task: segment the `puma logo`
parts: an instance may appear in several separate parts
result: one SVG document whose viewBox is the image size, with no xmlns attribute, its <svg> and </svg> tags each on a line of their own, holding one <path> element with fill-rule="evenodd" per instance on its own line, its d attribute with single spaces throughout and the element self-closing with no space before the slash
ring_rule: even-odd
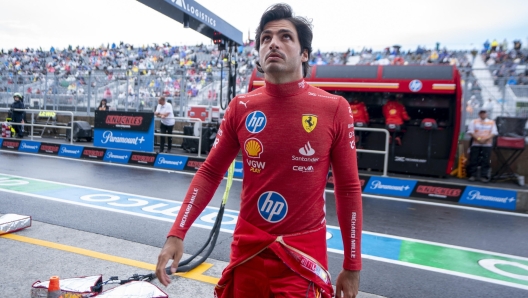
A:
<svg viewBox="0 0 528 298">
<path fill-rule="evenodd" d="M 245 106 L 247 109 L 247 104 L 249 101 L 249 100 L 245 102 L 241 101 L 239 101 L 239 104 L 241 104 Z"/>
</svg>

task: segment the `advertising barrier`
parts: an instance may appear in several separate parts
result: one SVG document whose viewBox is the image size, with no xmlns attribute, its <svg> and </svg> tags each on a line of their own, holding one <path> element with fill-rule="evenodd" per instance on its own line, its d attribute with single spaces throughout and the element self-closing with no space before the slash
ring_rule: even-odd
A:
<svg viewBox="0 0 528 298">
<path fill-rule="evenodd" d="M 108 148 L 122 149 L 149 152 L 154 152 L 154 113 L 121 112 L 123 111 L 95 111 L 94 128 L 94 146 Z"/>
<path fill-rule="evenodd" d="M 85 147 L 82 153 L 81 158 L 86 159 L 99 160 L 103 160 L 105 156 L 106 150 L 106 149 L 99 148 L 95 148 Z"/>
<path fill-rule="evenodd" d="M 364 189 L 365 193 L 394 196 L 405 197 L 409 197 L 413 190 L 417 182 L 417 181 L 392 178 L 380 177 L 374 176 L 370 178 L 368 183 Z"/>
<path fill-rule="evenodd" d="M 132 152 L 131 156 L 128 162 L 130 164 L 136 164 L 148 166 L 154 166 L 156 159 L 157 154 L 155 153 Z"/>
<path fill-rule="evenodd" d="M 106 149 L 106 153 L 103 160 L 104 161 L 112 163 L 116 163 L 127 164 L 133 152 L 129 151 L 110 149 Z"/>
<path fill-rule="evenodd" d="M 58 155 L 59 149 L 60 151 L 60 144 L 52 143 L 41 143 L 38 153 L 52 155 Z"/>
<path fill-rule="evenodd" d="M 205 160 L 206 159 L 200 158 L 189 157 L 186 164 L 184 168 L 184 170 L 189 171 L 197 171 L 202 165 Z"/>
<path fill-rule="evenodd" d="M 180 171 L 184 169 L 187 163 L 187 161 L 188 157 L 184 156 L 171 155 L 167 154 L 158 154 L 154 167 L 165 168 Z"/>
<path fill-rule="evenodd" d="M 458 202 L 462 195 L 466 187 L 458 185 L 450 185 L 435 183 L 430 183 L 426 182 L 418 181 L 415 188 L 410 196 L 413 197 L 431 199 L 437 199 L 444 200 L 452 202 Z"/>
<path fill-rule="evenodd" d="M 40 146 L 40 142 L 31 141 L 23 140 L 20 144 L 19 151 L 33 153 L 38 153 Z"/>
<path fill-rule="evenodd" d="M 516 211 L 518 198 L 516 191 L 503 189 L 430 182 L 375 176 L 359 175 L 362 191 L 366 194 L 422 199 L 429 199 L 482 207 Z M 192 157 L 169 154 L 161 154 L 142 152 L 136 152 L 129 150 L 110 149 L 75 145 L 50 143 L 26 140 L 6 139 L 0 138 L 0 148 L 9 151 L 17 150 L 21 152 L 49 155 L 57 155 L 63 157 L 124 164 L 130 164 L 180 171 L 196 172 L 204 163 L 205 158 Z M 243 178 L 243 165 L 242 161 L 235 161 L 234 178 Z M 327 180 L 327 189 L 334 189 L 332 172 L 329 172 Z"/>
<path fill-rule="evenodd" d="M 1 146 L 2 149 L 13 150 L 18 150 L 20 145 L 20 141 L 19 140 L 15 140 L 8 139 L 4 140 Z"/>
<path fill-rule="evenodd" d="M 517 193 L 514 191 L 504 190 L 467 186 L 459 202 L 463 204 L 495 208 L 511 210 L 515 210 L 516 208 Z"/>
<path fill-rule="evenodd" d="M 62 144 L 60 147 L 58 154 L 60 156 L 74 158 L 80 158 L 83 150 L 84 148 L 80 146 L 78 146 Z"/>
</svg>

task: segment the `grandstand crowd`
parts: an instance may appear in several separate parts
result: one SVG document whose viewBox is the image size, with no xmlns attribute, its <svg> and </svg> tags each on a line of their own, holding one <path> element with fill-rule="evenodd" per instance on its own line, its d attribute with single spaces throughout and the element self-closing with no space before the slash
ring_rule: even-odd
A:
<svg viewBox="0 0 528 298">
<path fill-rule="evenodd" d="M 89 83 L 93 93 L 99 92 L 102 97 L 110 100 L 115 99 L 122 103 L 133 102 L 139 98 L 152 98 L 162 95 L 178 97 L 184 80 L 188 97 L 195 97 L 209 83 L 213 80 L 213 74 L 221 65 L 227 61 L 214 45 L 175 46 L 168 43 L 146 45 L 138 47 L 121 42 L 93 47 L 70 46 L 61 50 L 52 47 L 48 50 L 38 49 L 18 49 L 0 50 L 0 93 L 21 92 L 27 95 L 52 94 L 85 95 Z M 464 68 L 472 66 L 471 57 L 475 57 L 479 51 L 454 51 L 440 48 L 438 44 L 436 48 L 428 49 L 422 46 L 417 47 L 414 51 L 409 50 L 405 51 L 398 45 L 387 47 L 381 51 L 376 51 L 366 48 L 358 52 L 351 50 L 344 52 L 328 52 L 314 51 L 310 61 L 312 65 L 348 64 L 363 65 L 408 65 L 449 64 Z M 511 85 L 528 85 L 528 77 L 526 67 L 528 60 L 527 50 L 523 49 L 520 41 L 513 41 L 513 47 L 509 48 L 506 42 L 500 44 L 496 40 L 485 42 L 480 54 L 492 73 L 497 85 L 502 80 Z M 241 90 L 247 83 L 248 75 L 254 68 L 258 53 L 254 48 L 254 42 L 250 41 L 238 48 L 237 62 L 240 73 L 237 83 Z M 133 78 L 132 84 L 127 84 L 128 88 L 112 88 L 111 82 L 126 81 L 128 76 Z M 478 89 L 478 82 L 472 80 L 473 89 Z"/>
</svg>

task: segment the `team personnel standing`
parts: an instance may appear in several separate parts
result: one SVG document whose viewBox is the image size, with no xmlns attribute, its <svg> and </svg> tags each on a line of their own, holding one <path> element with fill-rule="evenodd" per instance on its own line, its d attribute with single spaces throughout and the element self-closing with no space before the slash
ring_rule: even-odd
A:
<svg viewBox="0 0 528 298">
<path fill-rule="evenodd" d="M 487 118 L 487 110 L 479 110 L 479 118 L 472 120 L 468 127 L 468 134 L 471 136 L 472 140 L 470 151 L 469 167 L 468 172 L 470 181 L 475 181 L 475 176 L 477 171 L 477 167 L 481 165 L 480 178 L 483 182 L 488 182 L 490 179 L 490 169 L 492 145 L 494 136 L 498 135 L 498 133 L 495 121 Z"/>
<path fill-rule="evenodd" d="M 158 104 L 154 115 L 161 118 L 160 129 L 160 134 L 167 134 L 171 135 L 172 133 L 175 122 L 173 108 L 171 103 L 166 102 L 165 97 L 161 96 L 158 101 Z M 160 148 L 159 152 L 170 152 L 172 145 L 172 137 L 168 137 L 168 146 L 167 151 L 164 151 L 166 136 L 160 136 Z"/>
<path fill-rule="evenodd" d="M 265 86 L 250 93 L 235 97 L 227 109 L 213 148 L 191 183 L 178 215 L 158 259 L 156 273 L 161 283 L 167 285 L 170 280 L 164 269 L 170 259 L 174 260 L 170 268 L 174 273 L 183 252 L 183 239 L 190 226 L 210 201 L 230 164 L 241 148 L 243 154 L 244 174 L 240 211 L 231 246 L 230 262 L 214 290 L 217 297 L 333 297 L 333 290 L 328 269 L 326 240 L 325 197 L 326 177 L 331 164 L 333 169 L 337 215 L 343 236 L 344 252 L 343 268 L 336 280 L 336 297 L 357 297 L 361 264 L 362 204 L 355 149 L 353 117 L 348 102 L 343 98 L 310 86 L 304 79 L 308 71 L 308 63 L 312 50 L 312 24 L 304 18 L 293 16 L 291 9 L 287 4 L 276 4 L 264 12 L 256 33 L 256 47 L 259 51 L 258 71 L 264 73 Z"/>
<path fill-rule="evenodd" d="M 14 123 L 18 123 L 23 124 L 24 122 L 25 116 L 25 112 L 23 111 L 16 111 L 18 110 L 26 108 L 25 107 L 23 103 L 23 96 L 19 93 L 15 93 L 13 96 L 14 101 L 11 106 L 10 110 L 12 115 L 12 120 Z M 24 135 L 23 130 L 23 126 L 17 124 L 12 126 L 15 129 L 16 137 L 21 138 L 23 138 Z"/>
<path fill-rule="evenodd" d="M 356 98 L 354 98 L 351 103 L 350 105 L 354 119 L 355 124 L 356 123 L 364 123 L 364 125 L 368 125 L 369 121 L 369 116 L 368 111 L 364 102 L 360 101 Z"/>
<path fill-rule="evenodd" d="M 396 96 L 392 94 L 388 96 L 388 100 L 382 108 L 382 112 L 384 116 L 386 125 L 392 124 L 400 126 L 400 131 L 396 135 L 395 140 L 396 144 L 401 145 L 401 138 L 403 135 L 401 129 L 405 121 L 409 121 L 411 119 L 408 115 L 404 106 L 396 100 Z"/>
</svg>

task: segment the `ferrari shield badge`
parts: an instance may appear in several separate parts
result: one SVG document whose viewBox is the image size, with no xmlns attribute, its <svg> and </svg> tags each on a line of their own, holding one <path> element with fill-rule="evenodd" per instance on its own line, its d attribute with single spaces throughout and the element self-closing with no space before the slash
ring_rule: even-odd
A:
<svg viewBox="0 0 528 298">
<path fill-rule="evenodd" d="M 317 116 L 312 114 L 304 114 L 302 117 L 302 124 L 305 131 L 309 133 L 313 131 L 315 128 L 317 124 Z"/>
</svg>

